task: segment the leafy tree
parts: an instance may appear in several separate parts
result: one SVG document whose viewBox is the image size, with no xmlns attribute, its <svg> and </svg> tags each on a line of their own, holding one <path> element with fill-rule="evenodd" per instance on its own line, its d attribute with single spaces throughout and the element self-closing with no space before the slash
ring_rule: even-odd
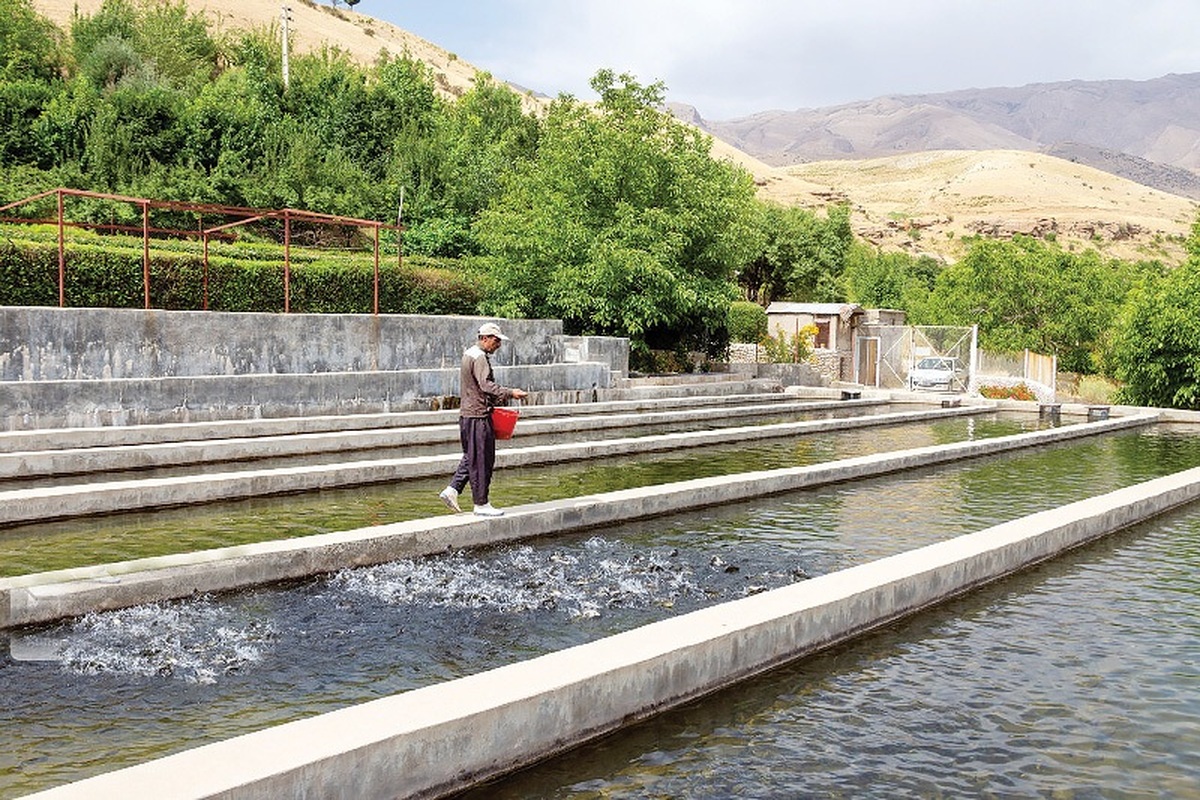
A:
<svg viewBox="0 0 1200 800">
<path fill-rule="evenodd" d="M 715 346 L 725 331 L 727 306 L 734 296 L 733 266 L 747 261 L 754 206 L 752 181 L 745 171 L 709 156 L 710 139 L 657 110 L 662 101 L 663 85 L 640 86 L 633 77 L 600 70 L 591 81 L 601 100 L 594 110 L 565 95 L 553 103 L 538 141 L 537 158 L 516 166 L 500 197 L 481 215 L 475 231 L 491 260 L 496 286 L 490 309 L 507 315 L 561 317 L 568 331 L 629 336 L 639 351 L 689 334 L 704 346 Z"/>
<path fill-rule="evenodd" d="M 85 167 L 98 183 L 109 190 L 119 190 L 152 165 L 172 163 L 185 142 L 186 134 L 183 117 L 184 103 L 178 92 L 154 85 L 147 86 L 128 84 L 113 91 L 101 99 L 84 150 Z"/>
<path fill-rule="evenodd" d="M 799 301 L 837 301 L 843 299 L 838 279 L 845 266 L 853 239 L 849 221 L 849 208 L 841 205 L 831 207 L 824 218 L 807 209 L 769 204 L 760 206 L 757 222 L 757 254 L 739 270 L 739 283 L 748 297 L 764 303 L 785 297 Z"/>
<path fill-rule="evenodd" d="M 61 38 L 53 24 L 35 11 L 30 0 L 0 0 L 0 82 L 25 81 L 51 82 L 58 78 L 62 67 Z"/>
<path fill-rule="evenodd" d="M 1116 261 L 1104 261 L 1096 251 L 1073 254 L 1024 236 L 1011 241 L 977 240 L 963 259 L 940 273 L 926 309 L 914 322 L 932 324 L 961 325 L 979 324 L 981 346 L 992 350 L 1011 351 L 1029 349 L 1058 356 L 1061 370 L 1095 373 L 1102 335 L 1109 329 L 1139 267 Z"/>
<path fill-rule="evenodd" d="M 1115 397 L 1118 402 L 1158 407 L 1200 409 L 1200 220 L 1193 227 L 1188 243 L 1189 258 L 1184 264 L 1162 275 L 1148 275 L 1140 285 L 1130 292 L 1121 311 L 1107 351 L 1107 362 L 1113 377 L 1124 384 Z"/>
<path fill-rule="evenodd" d="M 60 38 L 54 26 L 34 10 L 29 0 L 0 0 L 0 164 L 17 165 L 44 164 L 48 159 L 46 142 L 37 135 L 38 122 L 45 107 L 61 89 L 60 71 L 61 67 Z"/>
<path fill-rule="evenodd" d="M 220 47 L 209 33 L 207 20 L 201 12 L 189 12 L 188 4 L 182 0 L 157 0 L 144 4 L 137 20 L 136 41 L 137 51 L 152 64 L 158 79 L 175 88 L 186 89 L 191 95 L 216 75 L 221 54 Z"/>
<path fill-rule="evenodd" d="M 920 317 L 943 265 L 929 256 L 914 257 L 904 253 L 894 252 L 884 253 L 875 251 L 859 242 L 852 247 L 841 280 L 846 299 L 867 307 L 901 309 Z"/>
</svg>

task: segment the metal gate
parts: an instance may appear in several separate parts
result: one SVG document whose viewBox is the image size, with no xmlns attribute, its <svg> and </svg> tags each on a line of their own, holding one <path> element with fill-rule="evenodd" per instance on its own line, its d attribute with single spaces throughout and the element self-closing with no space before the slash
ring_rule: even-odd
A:
<svg viewBox="0 0 1200 800">
<path fill-rule="evenodd" d="M 858 344 L 855 350 L 855 374 L 861 384 L 893 389 L 908 388 L 909 373 L 920 360 L 927 357 L 950 358 L 954 366 L 954 373 L 948 388 L 956 392 L 969 392 L 975 389 L 978 366 L 976 326 L 922 326 L 864 325 L 859 328 Z"/>
</svg>

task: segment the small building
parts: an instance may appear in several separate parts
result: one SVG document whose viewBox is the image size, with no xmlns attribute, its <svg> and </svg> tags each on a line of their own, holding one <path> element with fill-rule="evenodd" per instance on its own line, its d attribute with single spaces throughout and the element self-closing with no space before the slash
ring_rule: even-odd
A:
<svg viewBox="0 0 1200 800">
<path fill-rule="evenodd" d="M 793 336 L 810 323 L 817 331 L 814 340 L 814 354 L 821 372 L 832 380 L 858 382 L 875 385 L 875 379 L 862 379 L 859 372 L 874 374 L 874 363 L 878 353 L 859 354 L 859 328 L 865 325 L 904 325 L 905 311 L 886 309 L 866 309 L 854 303 L 821 303 L 773 302 L 767 307 L 768 333 L 772 336 L 778 336 L 781 330 L 786 337 Z M 861 354 L 863 363 L 861 369 L 857 361 Z"/>
</svg>

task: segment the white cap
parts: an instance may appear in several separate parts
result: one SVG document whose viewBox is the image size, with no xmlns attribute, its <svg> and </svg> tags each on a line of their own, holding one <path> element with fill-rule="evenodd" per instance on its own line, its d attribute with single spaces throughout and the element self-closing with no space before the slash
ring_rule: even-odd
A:
<svg viewBox="0 0 1200 800">
<path fill-rule="evenodd" d="M 478 332 L 478 337 L 489 336 L 495 336 L 504 342 L 510 339 L 502 333 L 500 327 L 495 323 L 488 322 L 482 325 Z"/>
</svg>

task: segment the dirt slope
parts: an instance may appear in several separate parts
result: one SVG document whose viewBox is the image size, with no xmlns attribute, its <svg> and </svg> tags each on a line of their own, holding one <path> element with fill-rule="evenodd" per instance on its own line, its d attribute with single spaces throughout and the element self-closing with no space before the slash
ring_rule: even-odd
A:
<svg viewBox="0 0 1200 800">
<path fill-rule="evenodd" d="M 1053 157 L 1023 151 L 995 150 L 991 151 L 935 151 L 859 161 L 826 161 L 788 167 L 784 172 L 806 184 L 824 187 L 825 196 L 849 202 L 854 210 L 854 225 L 861 235 L 885 248 L 935 254 L 952 259 L 962 254 L 961 237 L 974 234 L 1005 237 L 1020 233 L 1054 238 L 1067 248 L 1092 247 L 1107 255 L 1128 259 L 1159 258 L 1176 264 L 1183 256 L 1182 244 L 1197 216 L 1196 202 L 1137 184 L 1109 173 Z M 791 196 L 786 182 L 768 184 L 762 192 L 783 202 L 806 202 L 805 195 Z"/>
</svg>

